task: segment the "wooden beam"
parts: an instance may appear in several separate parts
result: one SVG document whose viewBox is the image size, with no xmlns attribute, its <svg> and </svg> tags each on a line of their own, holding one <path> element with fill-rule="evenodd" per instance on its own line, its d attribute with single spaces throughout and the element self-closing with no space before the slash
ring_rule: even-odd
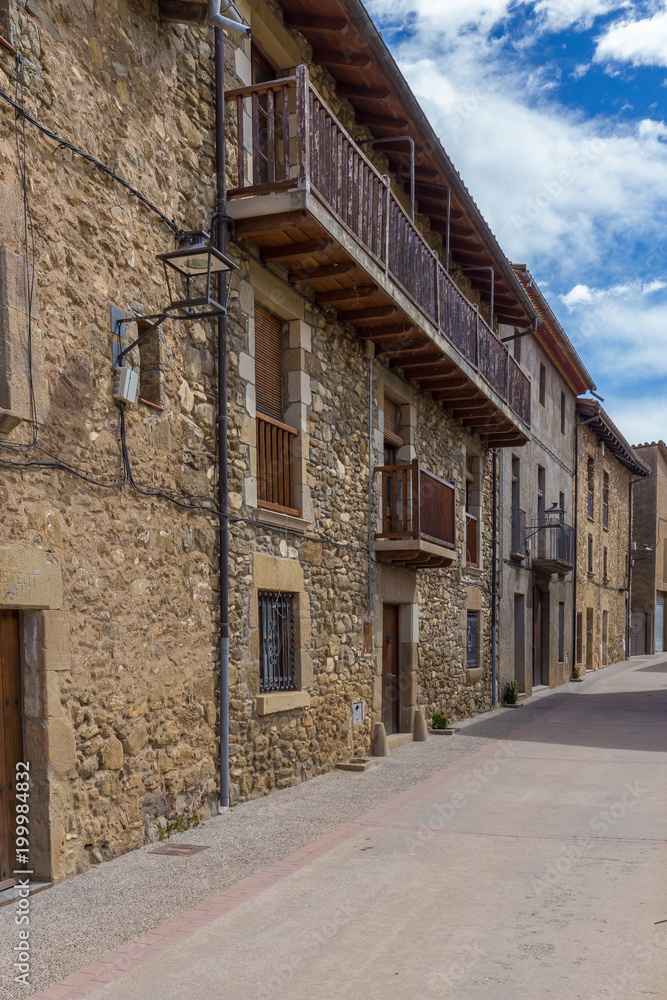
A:
<svg viewBox="0 0 667 1000">
<path fill-rule="evenodd" d="M 354 100 L 356 97 L 365 101 L 381 102 L 391 97 L 392 91 L 388 88 L 367 88 L 344 82 L 336 82 L 336 92 L 341 97 Z"/>
<path fill-rule="evenodd" d="M 443 357 L 442 353 L 435 353 L 432 355 L 421 358 L 413 363 L 411 362 L 403 363 L 398 366 L 402 369 L 406 378 L 411 379 L 416 377 L 412 374 L 412 370 L 415 366 L 420 367 L 428 366 L 428 370 L 432 371 L 433 365 L 435 365 L 442 361 Z"/>
<path fill-rule="evenodd" d="M 474 420 L 485 413 L 492 415 L 492 404 L 490 404 L 488 408 L 484 409 L 471 405 L 467 405 L 461 408 L 451 409 L 450 412 L 454 419 L 464 422 L 468 419 L 472 419 Z"/>
<path fill-rule="evenodd" d="M 437 401 L 442 403 L 445 408 L 450 409 L 449 404 L 455 405 L 467 403 L 478 398 L 476 394 L 477 391 L 474 386 L 470 384 L 471 391 L 467 393 L 463 392 L 459 388 L 453 391 L 445 389 L 441 390 L 437 389 L 432 391 L 433 398 Z"/>
<path fill-rule="evenodd" d="M 333 304 L 340 302 L 357 300 L 366 298 L 374 294 L 378 289 L 376 284 L 362 286 L 354 286 L 322 292 L 315 295 L 315 300 L 318 305 L 326 305 Z"/>
<path fill-rule="evenodd" d="M 417 378 L 422 386 L 436 382 L 440 385 L 448 384 L 452 382 L 457 383 L 460 379 L 464 380 L 462 384 L 468 384 L 468 379 L 460 373 L 458 369 L 454 368 L 449 372 L 437 373 L 432 375 L 422 376 Z"/>
<path fill-rule="evenodd" d="M 407 119 L 367 113 L 368 112 L 358 111 L 355 116 L 357 122 L 371 128 L 374 127 L 394 129 L 403 132 L 409 128 L 409 123 Z M 381 147 L 381 141 L 374 143 L 376 148 Z"/>
<path fill-rule="evenodd" d="M 159 5 L 159 14 L 160 20 L 167 22 L 189 24 L 196 24 L 200 25 L 205 23 L 208 11 L 206 3 L 199 3 L 187 2 L 187 0 L 160 0 Z"/>
<path fill-rule="evenodd" d="M 413 365 L 404 366 L 404 371 L 408 374 L 411 379 L 419 380 L 421 378 L 426 378 L 435 375 L 447 375 L 452 372 L 456 371 L 456 367 L 447 359 L 441 353 L 437 362 L 434 363 L 438 366 L 434 369 L 433 365 L 425 365 L 422 361 Z"/>
<path fill-rule="evenodd" d="M 395 314 L 398 310 L 398 306 L 391 305 L 389 306 L 377 306 L 364 310 L 362 309 L 347 313 L 344 317 L 345 321 L 353 323 L 361 321 L 387 318 Z"/>
<path fill-rule="evenodd" d="M 386 348 L 382 342 L 376 344 L 376 355 L 379 354 L 385 355 L 393 361 L 399 361 L 400 367 L 400 359 L 404 357 L 417 360 L 419 355 L 422 354 L 433 348 L 431 342 L 427 340 L 422 344 L 416 344 L 403 349 L 396 349 L 390 346 Z"/>
<path fill-rule="evenodd" d="M 372 61 L 369 57 L 362 54 L 358 54 L 335 50 L 314 49 L 313 54 L 313 61 L 327 66 L 345 66 L 360 69 L 368 69 L 372 66 Z"/>
<path fill-rule="evenodd" d="M 315 268 L 304 268 L 290 272 L 288 279 L 291 284 L 306 284 L 317 280 L 347 275 L 354 270 L 356 266 L 355 262 L 348 262 L 344 263 L 335 263 L 323 265 Z"/>
<path fill-rule="evenodd" d="M 277 262 L 300 256 L 307 256 L 327 250 L 332 246 L 332 241 L 328 239 L 317 239 L 291 244 L 287 244 L 274 247 L 263 248 L 260 253 L 261 258 L 263 262 Z"/>
<path fill-rule="evenodd" d="M 240 220 L 236 222 L 234 230 L 236 237 L 250 237 L 272 231 L 277 229 L 281 230 L 288 226 L 299 226 L 307 220 L 307 212 L 301 211 L 288 212 Z"/>
<path fill-rule="evenodd" d="M 349 22 L 343 18 L 330 17 L 307 14 L 290 13 L 284 12 L 284 22 L 287 27 L 299 30 L 304 29 L 310 29 L 319 31 L 340 33 L 346 31 L 349 26 Z"/>
<path fill-rule="evenodd" d="M 380 327 L 364 329 L 358 332 L 358 336 L 364 339 L 376 340 L 377 339 L 395 339 L 399 340 L 421 331 L 415 326 L 402 327 L 392 326 Z"/>
</svg>

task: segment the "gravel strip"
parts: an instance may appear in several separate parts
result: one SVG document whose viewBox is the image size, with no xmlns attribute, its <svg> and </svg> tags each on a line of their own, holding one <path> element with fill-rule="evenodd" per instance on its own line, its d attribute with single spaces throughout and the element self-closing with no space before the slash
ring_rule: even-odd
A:
<svg viewBox="0 0 667 1000">
<path fill-rule="evenodd" d="M 186 859 L 150 854 L 155 845 L 147 845 L 31 897 L 30 949 L 32 954 L 31 985 L 29 994 L 13 981 L 12 949 L 17 944 L 13 905 L 0 909 L 0 997 L 13 999 L 37 993 L 200 902 L 264 868 L 464 758 L 488 746 L 489 741 L 509 738 L 515 731 L 584 690 L 600 675 L 592 674 L 581 684 L 569 684 L 552 691 L 539 692 L 518 710 L 500 709 L 458 724 L 459 734 L 406 745 L 396 750 L 376 768 L 362 774 L 335 770 L 302 784 L 241 805 L 185 833 L 172 835 L 170 842 L 208 845 L 210 849 Z M 628 667 L 626 662 L 605 669 L 605 677 Z"/>
</svg>

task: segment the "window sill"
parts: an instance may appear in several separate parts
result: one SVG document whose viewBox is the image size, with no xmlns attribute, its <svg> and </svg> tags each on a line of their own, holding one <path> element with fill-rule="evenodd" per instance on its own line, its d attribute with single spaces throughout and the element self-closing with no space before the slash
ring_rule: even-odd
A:
<svg viewBox="0 0 667 1000">
<path fill-rule="evenodd" d="M 483 667 L 472 668 L 468 667 L 466 669 L 466 686 L 473 686 L 481 682 L 483 674 Z"/>
<path fill-rule="evenodd" d="M 313 522 L 295 515 L 280 512 L 261 507 L 257 507 L 255 511 L 255 520 L 260 523 L 278 527 L 288 528 L 298 533 L 305 533 L 313 529 Z"/>
<path fill-rule="evenodd" d="M 294 691 L 272 692 L 258 695 L 255 703 L 256 715 L 262 716 L 284 712 L 296 711 L 310 707 L 311 701 L 308 691 Z"/>
</svg>

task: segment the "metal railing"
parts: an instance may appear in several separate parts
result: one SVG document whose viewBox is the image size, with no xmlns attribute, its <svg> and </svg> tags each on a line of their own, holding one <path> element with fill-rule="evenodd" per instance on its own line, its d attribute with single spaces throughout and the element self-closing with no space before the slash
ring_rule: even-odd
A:
<svg viewBox="0 0 667 1000">
<path fill-rule="evenodd" d="M 294 441 L 298 435 L 298 431 L 266 415 L 257 413 L 257 466 L 258 506 L 298 516 L 299 511 L 295 506 L 294 473 Z"/>
<path fill-rule="evenodd" d="M 294 76 L 228 92 L 227 98 L 236 111 L 236 186 L 228 192 L 231 199 L 290 188 L 312 191 L 412 302 L 526 424 L 530 424 L 530 380 L 476 308 L 465 297 L 393 193 L 388 176 L 380 174 L 338 120 L 310 82 L 307 66 L 298 66 Z"/>
<path fill-rule="evenodd" d="M 526 512 L 519 507 L 512 507 L 511 552 L 516 554 L 525 555 L 526 551 Z"/>
<path fill-rule="evenodd" d="M 415 460 L 410 464 L 378 467 L 376 471 L 380 474 L 382 486 L 382 531 L 375 537 L 395 539 L 409 539 L 422 538 L 450 548 L 455 548 L 455 486 L 423 468 Z"/>
<path fill-rule="evenodd" d="M 564 523 L 542 522 L 536 532 L 536 547 L 535 559 L 563 563 L 574 567 L 575 561 L 575 535 L 573 527 Z"/>
</svg>

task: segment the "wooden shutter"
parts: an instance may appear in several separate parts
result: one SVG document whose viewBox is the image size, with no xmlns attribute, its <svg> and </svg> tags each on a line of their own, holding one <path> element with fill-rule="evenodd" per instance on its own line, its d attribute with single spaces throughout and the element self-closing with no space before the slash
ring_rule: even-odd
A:
<svg viewBox="0 0 667 1000">
<path fill-rule="evenodd" d="M 386 396 L 384 398 L 384 430 L 385 434 L 390 435 L 397 436 L 398 430 L 398 404 L 392 399 Z"/>
<path fill-rule="evenodd" d="M 258 412 L 282 421 L 283 417 L 283 383 L 282 360 L 282 324 L 279 319 L 255 305 L 255 362 L 256 384 L 256 403 Z"/>
</svg>

